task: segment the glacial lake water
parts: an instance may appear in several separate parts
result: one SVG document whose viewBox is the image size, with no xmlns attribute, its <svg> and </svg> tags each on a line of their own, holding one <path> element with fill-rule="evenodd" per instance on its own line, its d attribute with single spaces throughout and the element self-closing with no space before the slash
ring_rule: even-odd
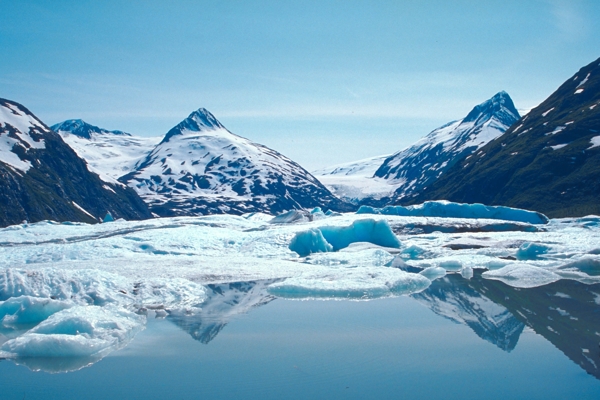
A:
<svg viewBox="0 0 600 400">
<path fill-rule="evenodd" d="M 202 317 L 168 316 L 162 320 L 150 313 L 146 329 L 138 334 L 129 345 L 86 367 L 78 369 L 77 360 L 38 360 L 0 361 L 0 399 L 191 399 L 202 398 L 225 399 L 257 398 L 264 399 L 389 399 L 406 398 L 429 399 L 600 399 L 600 285 L 588 285 L 566 280 L 531 289 L 512 288 L 500 282 L 482 279 L 477 272 L 470 281 L 456 274 L 436 280 L 426 291 L 413 295 L 367 301 L 282 300 L 249 288 L 257 286 L 254 282 L 238 285 L 213 285 L 213 312 Z M 25 365 L 35 369 L 55 370 L 76 369 L 71 372 L 52 373 L 32 370 Z M 245 301 L 251 308 L 238 308 Z M 221 295 L 226 303 L 218 304 Z"/>
</svg>

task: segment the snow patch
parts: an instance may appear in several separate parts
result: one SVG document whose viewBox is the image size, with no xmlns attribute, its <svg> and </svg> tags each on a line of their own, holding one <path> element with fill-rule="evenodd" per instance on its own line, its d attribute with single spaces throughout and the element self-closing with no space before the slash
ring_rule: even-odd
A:
<svg viewBox="0 0 600 400">
<path fill-rule="evenodd" d="M 555 109 L 553 106 L 552 108 L 548 110 L 543 113 L 542 114 L 543 117 L 546 117 L 549 113 Z"/>
<path fill-rule="evenodd" d="M 600 147 L 600 136 L 595 136 L 590 139 L 591 146 L 588 147 L 588 149 L 598 147 Z"/>
</svg>

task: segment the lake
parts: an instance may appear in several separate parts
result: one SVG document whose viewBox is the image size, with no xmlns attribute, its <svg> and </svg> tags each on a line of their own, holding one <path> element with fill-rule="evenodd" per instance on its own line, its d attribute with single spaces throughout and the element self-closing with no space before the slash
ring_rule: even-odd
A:
<svg viewBox="0 0 600 400">
<path fill-rule="evenodd" d="M 146 329 L 138 334 L 129 345 L 86 367 L 81 367 L 95 360 L 50 360 L 22 359 L 15 362 L 48 371 L 74 370 L 60 373 L 33 372 L 26 366 L 7 360 L 0 361 L 1 399 L 90 399 L 113 398 L 144 399 L 164 398 L 187 399 L 207 397 L 221 399 L 257 398 L 266 399 L 297 398 L 363 398 L 530 399 L 600 399 L 600 306 L 600 285 L 589 285 L 567 280 L 529 289 L 512 288 L 499 281 L 484 280 L 478 271 L 471 280 L 454 273 L 437 280 L 425 291 L 412 295 L 366 301 L 283 300 L 268 294 L 263 281 L 208 286 L 212 291 L 201 315 L 166 315 L 150 312 Z"/>
</svg>

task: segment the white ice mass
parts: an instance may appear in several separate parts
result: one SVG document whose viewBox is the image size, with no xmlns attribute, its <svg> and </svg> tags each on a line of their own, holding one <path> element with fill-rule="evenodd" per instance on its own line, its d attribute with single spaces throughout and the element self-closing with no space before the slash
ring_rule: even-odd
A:
<svg viewBox="0 0 600 400">
<path fill-rule="evenodd" d="M 278 218 L 260 212 L 241 216 L 223 215 L 164 218 L 142 221 L 117 220 L 107 224 L 59 223 L 49 221 L 11 226 L 0 230 L 0 356 L 30 365 L 35 357 L 85 357 L 83 362 L 73 362 L 69 368 L 80 368 L 127 344 L 145 326 L 146 314 L 168 315 L 182 325 L 191 326 L 210 310 L 231 309 L 214 302 L 215 286 L 252 281 L 261 283 L 270 296 L 294 299 L 339 299 L 366 300 L 421 292 L 435 280 L 453 274 L 461 279 L 470 279 L 476 273 L 517 288 L 540 286 L 564 279 L 576 280 L 585 284 L 600 283 L 600 217 L 549 220 L 523 219 L 522 210 L 504 209 L 497 215 L 483 207 L 466 207 L 468 212 L 431 215 L 345 214 L 326 214 L 319 210 L 297 212 Z M 190 328 L 200 337 L 211 338 L 211 328 Z M 247 304 L 257 304 L 271 300 L 259 296 Z M 488 218 L 510 218 L 518 221 Z"/>
</svg>

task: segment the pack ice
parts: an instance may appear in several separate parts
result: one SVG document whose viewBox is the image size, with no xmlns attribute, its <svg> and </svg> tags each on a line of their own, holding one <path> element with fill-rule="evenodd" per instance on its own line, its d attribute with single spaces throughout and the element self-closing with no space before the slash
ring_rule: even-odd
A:
<svg viewBox="0 0 600 400">
<path fill-rule="evenodd" d="M 381 212 L 368 215 L 327 213 L 320 210 L 290 212 L 280 216 L 256 213 L 241 216 L 223 215 L 164 218 L 142 221 L 118 220 L 95 225 L 46 221 L 0 228 L 0 357 L 12 359 L 33 369 L 50 370 L 41 360 L 59 358 L 67 360 L 51 371 L 73 370 L 89 365 L 128 343 L 143 329 L 149 315 L 163 316 L 207 341 L 232 315 L 276 298 L 301 299 L 338 299 L 363 300 L 417 293 L 425 289 L 435 280 L 450 274 L 469 280 L 476 273 L 517 288 L 541 286 L 561 279 L 571 279 L 587 284 L 600 283 L 600 216 L 549 221 L 539 214 L 505 208 L 501 209 L 438 202 L 411 208 L 418 210 L 438 210 L 421 215 Z M 247 305 L 243 307 L 224 306 L 217 301 L 218 286 L 250 281 L 263 283 L 246 285 L 249 294 L 258 285 L 271 297 L 258 296 L 253 300 L 234 302 Z M 200 320 L 210 314 L 212 320 L 222 321 L 211 328 L 202 328 Z"/>
</svg>

